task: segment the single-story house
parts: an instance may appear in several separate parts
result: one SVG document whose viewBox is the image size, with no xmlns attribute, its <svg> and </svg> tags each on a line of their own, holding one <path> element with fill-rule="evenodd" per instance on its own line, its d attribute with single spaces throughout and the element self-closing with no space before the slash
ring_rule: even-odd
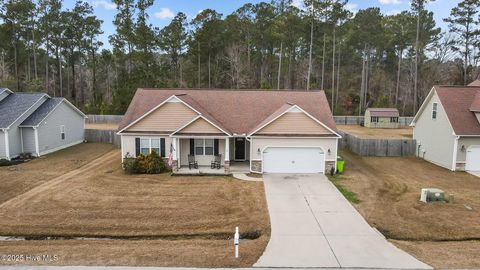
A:
<svg viewBox="0 0 480 270">
<path fill-rule="evenodd" d="M 480 171 L 480 80 L 467 86 L 434 86 L 426 98 L 415 117 L 411 125 L 414 127 L 414 138 L 417 143 L 417 155 L 422 158 L 440 166 L 447 168 L 453 171 L 459 170 L 474 171 Z"/>
<path fill-rule="evenodd" d="M 141 153 L 146 154 L 155 151 L 165 158 L 170 158 L 174 170 L 188 165 L 188 155 L 193 156 L 200 166 L 209 166 L 215 155 L 221 155 L 221 164 L 227 173 L 237 163 L 247 163 L 251 172 L 264 173 L 324 173 L 336 167 L 337 148 L 339 136 L 324 91 L 274 91 L 252 90 L 204 90 L 182 89 L 138 89 L 135 94 L 120 124 L 118 133 L 121 137 L 121 147 L 122 159 L 126 156 L 134 157 Z"/>
<path fill-rule="evenodd" d="M 399 111 L 395 108 L 368 108 L 365 112 L 364 119 L 364 126 L 370 128 L 399 128 Z"/>
<path fill-rule="evenodd" d="M 83 142 L 84 138 L 84 123 L 86 116 L 66 99 L 62 98 L 51 97 L 46 94 L 31 92 L 27 93 L 19 92 L 13 92 L 7 89 L 0 89 L 0 159 L 5 159 L 9 160 L 17 157 L 23 153 L 27 153 L 37 157 Z"/>
</svg>

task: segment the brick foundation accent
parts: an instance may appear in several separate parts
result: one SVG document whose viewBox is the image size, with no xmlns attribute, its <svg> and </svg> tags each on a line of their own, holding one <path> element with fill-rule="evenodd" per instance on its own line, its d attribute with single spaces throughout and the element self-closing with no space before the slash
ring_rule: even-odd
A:
<svg viewBox="0 0 480 270">
<path fill-rule="evenodd" d="M 228 173 L 226 174 L 230 173 L 230 161 L 224 161 L 224 167 L 225 173 Z"/>
<path fill-rule="evenodd" d="M 336 172 L 335 163 L 335 161 L 326 161 L 325 164 L 325 174 L 330 174 L 331 167 L 332 168 L 334 168 Z"/>
<path fill-rule="evenodd" d="M 262 173 L 262 161 L 260 160 L 252 160 L 251 163 L 251 170 L 254 172 Z"/>
</svg>

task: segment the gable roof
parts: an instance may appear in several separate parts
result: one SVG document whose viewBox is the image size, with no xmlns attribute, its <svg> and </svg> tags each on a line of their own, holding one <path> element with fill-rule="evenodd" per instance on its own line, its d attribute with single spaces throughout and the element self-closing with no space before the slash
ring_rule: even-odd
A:
<svg viewBox="0 0 480 270">
<path fill-rule="evenodd" d="M 10 94 L 14 93 L 13 92 L 7 88 L 0 88 L 0 94 L 4 94 L 2 93 L 7 92 Z"/>
<path fill-rule="evenodd" d="M 477 79 L 470 83 L 468 86 L 471 86 L 480 87 L 480 78 L 478 79 Z"/>
<path fill-rule="evenodd" d="M 287 103 L 298 105 L 309 114 L 332 130 L 336 132 L 336 126 L 332 116 L 328 102 L 323 91 L 292 91 L 282 90 L 278 91 L 268 90 L 215 90 L 193 89 L 138 89 L 121 122 L 119 128 L 120 131 L 156 107 L 167 99 L 172 96 L 176 96 L 196 110 L 208 120 L 222 129 L 231 134 L 246 135 Z"/>
<path fill-rule="evenodd" d="M 476 94 L 470 107 L 470 111 L 475 112 L 480 112 L 480 89 Z"/>
<path fill-rule="evenodd" d="M 462 86 L 433 86 L 439 98 L 456 135 L 480 135 L 480 123 L 473 112 L 471 110 L 472 104 L 476 107 L 479 102 L 477 99 L 480 91 L 480 87 Z"/>
<path fill-rule="evenodd" d="M 29 93 L 15 92 L 17 93 L 12 93 L 2 100 L 0 102 L 0 129 L 7 129 L 24 114 L 35 104 L 40 101 L 44 97 L 48 97 L 48 95 L 43 93 Z"/>
<path fill-rule="evenodd" d="M 370 112 L 370 116 L 379 117 L 399 117 L 400 115 L 398 109 L 394 108 L 366 108 L 368 109 L 366 110 Z"/>
</svg>

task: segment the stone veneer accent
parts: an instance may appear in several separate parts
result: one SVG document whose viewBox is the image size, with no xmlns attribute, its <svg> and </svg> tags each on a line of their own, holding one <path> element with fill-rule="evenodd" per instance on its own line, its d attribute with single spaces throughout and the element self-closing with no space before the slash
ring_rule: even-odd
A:
<svg viewBox="0 0 480 270">
<path fill-rule="evenodd" d="M 254 172 L 262 173 L 262 161 L 260 160 L 252 160 L 251 163 L 251 170 Z"/>
<path fill-rule="evenodd" d="M 230 161 L 224 161 L 224 167 L 225 173 L 228 173 L 226 174 L 230 173 Z"/>
<path fill-rule="evenodd" d="M 335 165 L 335 161 L 325 161 L 325 174 L 330 174 L 331 167 L 332 169 L 333 167 L 336 171 Z"/>
</svg>

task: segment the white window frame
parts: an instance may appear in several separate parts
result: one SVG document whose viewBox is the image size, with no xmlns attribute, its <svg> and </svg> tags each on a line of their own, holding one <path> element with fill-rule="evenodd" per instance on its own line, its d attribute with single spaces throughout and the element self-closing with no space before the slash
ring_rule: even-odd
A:
<svg viewBox="0 0 480 270">
<path fill-rule="evenodd" d="M 66 138 L 66 129 L 65 125 L 61 125 L 60 128 L 60 130 L 61 140 L 65 140 Z"/>
<path fill-rule="evenodd" d="M 438 102 L 433 102 L 432 105 L 432 109 L 431 118 L 435 120 L 436 118 L 437 120 L 438 112 Z"/>
<path fill-rule="evenodd" d="M 372 116 L 371 118 L 371 122 L 374 123 L 379 123 L 379 117 L 377 116 Z M 376 121 L 374 121 L 375 118 Z"/>
<path fill-rule="evenodd" d="M 161 148 L 161 138 L 149 138 L 141 137 L 140 140 L 140 149 L 139 154 L 141 154 L 145 155 L 142 151 L 142 149 L 148 149 L 148 154 L 152 153 L 152 149 L 157 149 L 160 151 L 156 153 L 160 156 L 161 154 L 162 149 Z M 152 140 L 158 140 L 158 148 L 154 147 L 152 147 Z M 148 140 L 148 147 L 142 147 L 142 140 Z"/>
<path fill-rule="evenodd" d="M 390 117 L 390 122 L 393 123 L 398 123 L 399 121 L 399 117 Z"/>
<path fill-rule="evenodd" d="M 194 139 L 194 155 L 197 156 L 214 156 L 215 154 L 215 144 L 214 139 Z M 206 154 L 206 147 L 207 149 L 206 142 L 207 140 L 211 140 L 212 142 L 212 154 Z M 202 141 L 202 154 L 198 154 L 197 151 L 197 147 L 200 148 L 200 146 L 197 146 L 197 141 Z"/>
</svg>

